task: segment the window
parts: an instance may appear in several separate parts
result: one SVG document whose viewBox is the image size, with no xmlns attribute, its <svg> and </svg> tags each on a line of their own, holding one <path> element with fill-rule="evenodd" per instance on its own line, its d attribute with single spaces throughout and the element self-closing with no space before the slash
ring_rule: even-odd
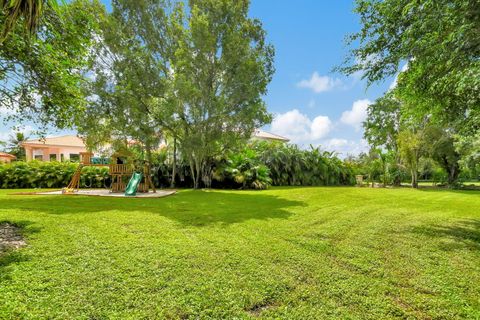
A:
<svg viewBox="0 0 480 320">
<path fill-rule="evenodd" d="M 57 158 L 56 154 L 50 154 L 49 156 L 49 160 L 52 161 L 56 161 L 57 159 Z"/>
<path fill-rule="evenodd" d="M 70 154 L 70 161 L 77 162 L 81 161 L 80 160 L 80 155 L 78 154 Z"/>
<path fill-rule="evenodd" d="M 39 161 L 43 160 L 43 155 L 35 155 L 34 158 L 36 160 L 41 160 Z"/>
</svg>

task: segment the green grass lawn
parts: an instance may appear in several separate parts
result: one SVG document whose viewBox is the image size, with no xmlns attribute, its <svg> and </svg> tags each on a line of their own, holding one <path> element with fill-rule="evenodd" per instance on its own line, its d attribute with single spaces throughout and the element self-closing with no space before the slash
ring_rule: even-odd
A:
<svg viewBox="0 0 480 320">
<path fill-rule="evenodd" d="M 171 197 L 156 199 L 133 199 L 69 196 L 12 196 L 11 191 L 0 191 L 0 221 L 9 221 L 21 226 L 29 246 L 0 256 L 0 318 L 13 319 L 59 318 L 64 319 L 242 318 L 313 319 L 319 318 L 362 319 L 416 318 L 421 319 L 480 319 L 480 193 L 473 191 L 381 189 L 344 187 L 316 188 L 275 188 L 265 191 L 183 191 Z"/>
</svg>

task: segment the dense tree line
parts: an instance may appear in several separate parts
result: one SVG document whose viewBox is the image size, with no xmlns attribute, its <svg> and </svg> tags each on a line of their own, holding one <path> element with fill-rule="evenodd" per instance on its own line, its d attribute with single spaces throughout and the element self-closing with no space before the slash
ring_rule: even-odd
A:
<svg viewBox="0 0 480 320">
<path fill-rule="evenodd" d="M 347 164 L 330 152 L 322 152 L 317 148 L 302 150 L 294 145 L 285 145 L 280 143 L 258 142 L 252 142 L 227 151 L 224 155 L 209 159 L 207 164 L 212 172 L 212 179 L 208 182 L 208 186 L 218 188 L 253 189 L 264 189 L 271 185 L 278 186 L 305 186 L 350 185 L 354 183 L 354 167 Z M 18 161 L 10 164 L 0 164 L 0 188 L 10 188 L 63 187 L 67 185 L 78 165 L 70 162 L 40 162 L 36 161 L 28 162 Z M 174 164 L 171 151 L 167 148 L 159 151 L 152 152 L 152 179 L 157 187 L 169 187 L 173 178 L 177 187 L 194 187 L 194 181 L 188 159 L 180 157 L 177 164 L 176 175 L 172 176 Z M 81 177 L 81 188 L 109 188 L 111 183 L 107 167 L 83 167 Z M 133 148 L 130 156 L 135 159 L 140 157 L 141 150 Z"/>
<path fill-rule="evenodd" d="M 362 27 L 359 32 L 350 36 L 349 43 L 353 47 L 344 65 L 338 69 L 347 74 L 360 72 L 369 84 L 396 76 L 395 86 L 368 108 L 368 117 L 364 124 L 365 136 L 372 148 L 369 155 L 362 155 L 363 159 L 356 162 L 368 164 L 365 168 L 372 175 L 379 167 L 385 183 L 399 184 L 401 171 L 407 170 L 413 187 L 417 187 L 421 164 L 431 161 L 445 173 L 445 183 L 452 187 L 457 186 L 463 171 L 472 177 L 478 172 L 480 128 L 480 3 L 473 0 L 426 0 L 422 1 L 406 0 L 357 0 L 355 11 L 359 14 Z M 393 179 L 387 179 L 387 173 Z"/>
</svg>

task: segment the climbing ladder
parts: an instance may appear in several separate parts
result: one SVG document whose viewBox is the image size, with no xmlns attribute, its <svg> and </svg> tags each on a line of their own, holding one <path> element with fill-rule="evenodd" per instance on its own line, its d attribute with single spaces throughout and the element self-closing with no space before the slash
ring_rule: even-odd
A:
<svg viewBox="0 0 480 320">
<path fill-rule="evenodd" d="M 80 187 L 80 181 L 81 173 L 83 166 L 83 164 L 79 164 L 70 182 L 66 188 L 62 189 L 62 193 L 71 193 L 78 192 L 78 191 Z"/>
</svg>

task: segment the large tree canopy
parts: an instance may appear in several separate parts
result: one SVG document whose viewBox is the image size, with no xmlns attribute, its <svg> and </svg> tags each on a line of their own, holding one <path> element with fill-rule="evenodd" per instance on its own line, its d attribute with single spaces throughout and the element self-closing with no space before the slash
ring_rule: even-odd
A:
<svg viewBox="0 0 480 320">
<path fill-rule="evenodd" d="M 133 139 L 142 143 L 149 158 L 151 148 L 158 140 L 158 134 L 163 128 L 154 121 L 154 109 L 158 104 L 159 97 L 165 97 L 169 88 L 169 76 L 170 70 L 169 63 L 172 47 L 169 42 L 172 38 L 168 28 L 170 18 L 167 14 L 168 7 L 165 1 L 143 0 L 136 1 L 116 0 L 112 2 L 112 12 L 102 25 L 102 31 L 96 39 L 95 44 L 95 53 L 92 57 L 92 75 L 93 80 L 87 90 L 89 95 L 87 107 L 83 122 L 79 124 L 79 131 L 86 134 L 88 144 L 94 146 L 113 139 Z"/>
<path fill-rule="evenodd" d="M 359 14 L 362 27 L 361 31 L 351 36 L 348 42 L 354 47 L 344 66 L 338 69 L 348 74 L 363 71 L 363 77 L 371 83 L 396 75 L 403 64 L 408 63 L 408 69 L 399 76 L 398 88 L 404 99 L 416 101 L 410 105 L 418 112 L 434 115 L 438 120 L 456 125 L 465 131 L 475 132 L 479 127 L 478 117 L 480 106 L 480 2 L 474 0 L 357 0 L 355 11 Z"/>
<path fill-rule="evenodd" d="M 97 1 L 84 1 L 76 0 L 59 6 L 54 10 L 49 6 L 45 7 L 36 32 L 35 37 L 26 37 L 23 29 L 22 20 L 17 20 L 8 36 L 0 46 L 0 106 L 10 112 L 10 118 L 18 122 L 33 121 L 38 122 L 43 125 L 52 124 L 59 128 L 71 127 L 77 119 L 77 115 L 82 112 L 85 105 L 82 84 L 85 79 L 91 42 L 98 29 L 98 20 L 104 13 L 104 7 Z M 7 19 L 3 10 L 0 14 L 0 21 Z"/>
</svg>

